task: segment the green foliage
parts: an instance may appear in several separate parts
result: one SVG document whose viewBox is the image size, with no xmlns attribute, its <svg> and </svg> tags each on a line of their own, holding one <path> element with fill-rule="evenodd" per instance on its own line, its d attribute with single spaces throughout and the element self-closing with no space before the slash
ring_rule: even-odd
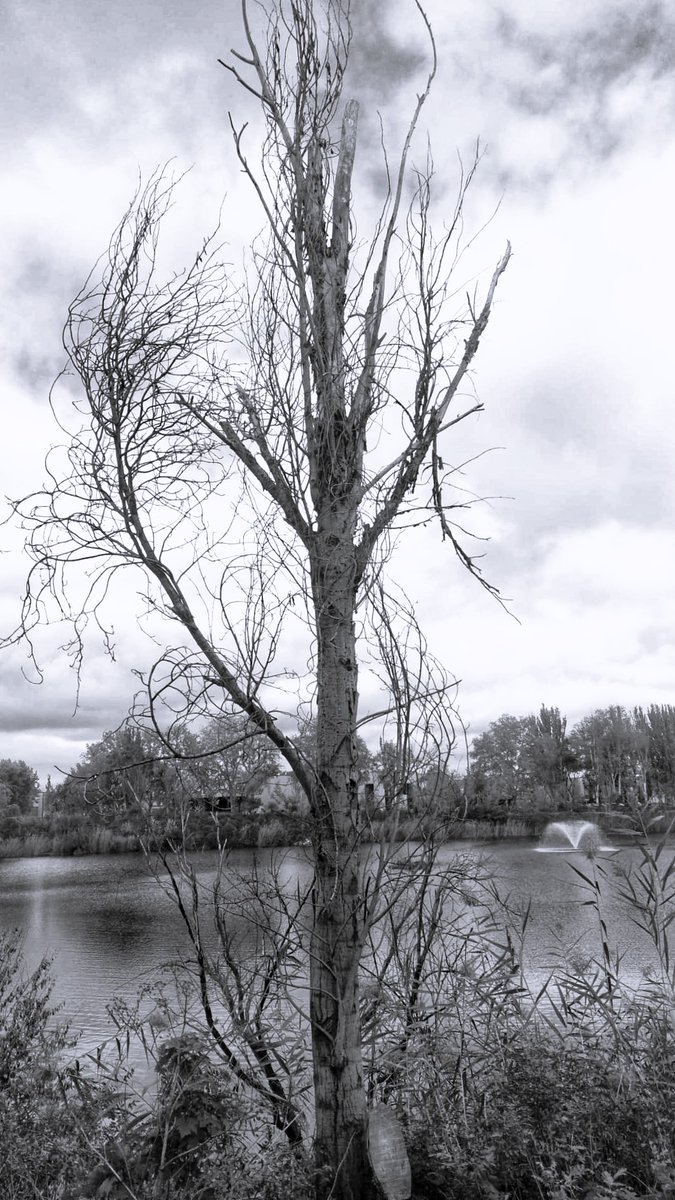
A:
<svg viewBox="0 0 675 1200">
<path fill-rule="evenodd" d="M 591 855 L 583 868 L 574 867 L 598 921 L 601 951 L 597 961 L 580 961 L 556 970 L 540 993 L 532 994 L 521 976 L 516 936 L 517 918 L 490 893 L 487 872 L 470 881 L 444 873 L 432 880 L 419 911 L 398 922 L 395 949 L 369 1003 L 380 1011 L 374 1032 L 371 1089 L 397 1109 L 407 1131 L 416 1197 L 426 1200 L 632 1200 L 638 1197 L 671 1197 L 675 1192 L 675 1036 L 675 970 L 668 936 L 675 917 L 675 857 L 664 841 L 655 847 L 645 840 L 639 865 L 620 884 L 624 899 L 633 905 L 635 920 L 652 942 L 658 966 L 637 990 L 623 983 L 602 908 L 607 869 Z"/>
<path fill-rule="evenodd" d="M 145 997 L 152 995 L 154 1007 L 150 1021 L 120 1002 L 113 1010 L 120 1035 L 116 1040 L 119 1055 L 118 1062 L 98 1067 L 121 1085 L 124 1103 L 118 1104 L 113 1120 L 102 1128 L 98 1146 L 98 1164 L 79 1187 L 83 1200 L 239 1200 L 282 1200 L 309 1197 L 311 1173 L 307 1156 L 299 1149 L 292 1153 L 282 1137 L 265 1125 L 262 1111 L 245 1088 L 239 1087 L 214 1050 L 206 1031 L 194 1032 L 185 1016 L 174 1013 L 160 985 L 152 988 Z M 132 1079 L 124 1064 L 133 1037 L 140 1038 L 147 1056 L 155 1068 L 156 1087 L 134 1097 Z"/>
<path fill-rule="evenodd" d="M 474 739 L 471 755 L 473 769 L 481 785 L 480 790 L 481 797 L 490 805 L 498 803 L 509 806 L 530 796 L 533 783 L 525 750 L 527 734 L 527 718 L 518 718 L 505 714 L 489 726 L 485 733 Z"/>
<path fill-rule="evenodd" d="M 673 1073 L 673 1032 L 668 1033 L 669 1052 L 663 1060 L 655 1049 L 663 1044 L 665 1030 L 658 1020 L 645 1022 L 644 1044 L 630 1046 L 615 1037 L 627 1029 L 618 1020 L 590 1038 L 587 1020 L 577 1020 L 563 1031 L 540 1022 L 516 1023 L 506 1045 L 483 1029 L 480 1052 L 467 1050 L 462 1067 L 451 1074 L 441 1071 L 435 1058 L 418 1073 L 425 1082 L 417 1094 L 413 1112 L 407 1104 L 408 1136 L 417 1194 L 433 1200 L 484 1200 L 507 1195 L 515 1200 L 580 1200 L 585 1197 L 671 1196 L 675 1178 L 675 1139 L 671 1117 L 675 1096 Z"/>
<path fill-rule="evenodd" d="M 598 710 L 580 720 L 569 735 L 560 710 L 543 706 L 537 716 L 517 717 L 503 715 L 474 740 L 471 752 L 472 772 L 468 779 L 471 810 L 481 812 L 496 805 L 561 810 L 575 805 L 582 798 L 606 808 L 643 804 L 653 798 L 668 802 L 675 799 L 675 707 L 652 705 L 646 710 L 635 708 L 631 713 L 618 705 Z"/>
<path fill-rule="evenodd" d="M 6 1200 L 59 1200 L 91 1163 L 93 1156 L 91 1144 L 101 1117 L 103 1098 L 101 1089 L 75 1069 L 65 1067 L 63 1053 L 72 1046 L 65 1028 L 54 1024 L 55 1013 L 50 1003 L 51 986 L 47 961 L 43 961 L 31 974 L 24 973 L 18 934 L 0 936 L 0 1148 L 0 1195 Z"/>
<path fill-rule="evenodd" d="M 640 708 L 633 709 L 633 722 L 647 744 L 647 770 L 646 787 L 649 795 L 659 795 L 669 800 L 675 800 L 675 705 L 651 705 L 646 711 Z"/>
<path fill-rule="evenodd" d="M 113 821 L 116 815 L 124 814 L 134 822 L 139 831 L 181 824 L 192 810 L 204 809 L 210 802 L 225 801 L 234 813 L 250 812 L 265 784 L 278 773 L 277 753 L 243 717 L 224 711 L 196 732 L 178 726 L 163 738 L 155 730 L 130 721 L 88 746 L 85 754 L 64 782 L 51 792 L 51 805 L 62 812 L 94 812 L 99 820 Z"/>
<path fill-rule="evenodd" d="M 469 817 L 444 818 L 435 815 L 400 818 L 393 829 L 390 819 L 379 817 L 373 818 L 370 823 L 370 836 L 373 843 L 380 843 L 384 839 L 390 839 L 392 843 L 423 841 L 450 842 L 454 841 L 483 842 L 513 840 L 539 836 L 545 823 L 535 814 L 506 815 L 502 809 L 482 814 L 480 819 Z"/>
<path fill-rule="evenodd" d="M 6 839 L 16 837 L 20 832 L 22 824 L 21 819 L 21 811 L 17 804 L 8 804 L 0 807 L 0 839 Z"/>
<path fill-rule="evenodd" d="M 603 896 L 609 865 L 591 854 L 573 866 L 599 924 L 601 950 L 597 961 L 563 961 L 542 991 L 533 995 L 521 973 L 518 930 L 525 938 L 528 912 L 516 913 L 495 892 L 489 863 L 458 856 L 440 868 L 430 845 L 403 848 L 386 867 L 381 917 L 373 927 L 364 966 L 363 1009 L 364 1061 L 371 1103 L 383 1100 L 397 1111 L 406 1132 L 416 1200 L 665 1200 L 675 1194 L 675 971 L 670 936 L 675 919 L 675 855 L 666 841 L 653 844 L 644 836 L 634 867 L 620 877 L 619 890 L 655 951 L 656 966 L 637 990 L 623 985 L 604 915 Z M 153 1020 L 118 1011 L 120 1060 L 115 1070 L 99 1059 L 93 1076 L 63 1063 L 70 1046 L 66 1031 L 54 1024 L 47 963 L 25 976 L 15 936 L 0 943 L 0 1193 L 10 1200 L 306 1200 L 313 1194 L 308 1138 L 289 1145 L 262 1096 L 233 1072 L 204 1025 L 173 1019 L 160 990 L 152 994 Z M 252 956 L 245 960 L 224 912 L 245 911 L 262 932 L 274 895 L 272 880 L 240 878 L 229 897 L 215 893 L 223 921 L 219 955 L 207 964 L 206 984 L 213 998 L 231 979 L 236 1019 L 217 1018 L 225 1037 L 249 1037 L 249 1071 L 264 1044 L 286 1071 L 295 1096 L 302 1094 L 305 1052 L 284 1008 L 284 987 L 296 987 L 302 970 L 302 946 L 290 946 L 283 926 L 268 931 Z M 135 1099 L 125 1056 L 131 1036 L 141 1036 L 156 1074 L 156 1087 Z"/>
<path fill-rule="evenodd" d="M 296 779 L 291 775 L 283 774 L 266 789 L 256 810 L 256 818 L 258 826 L 258 845 L 280 847 L 302 843 L 309 836 L 311 829 L 310 811 L 307 797 Z"/>
<path fill-rule="evenodd" d="M 234 1089 L 226 1072 L 213 1061 L 205 1035 L 182 1030 L 145 1043 L 156 1067 L 156 1087 L 136 1097 L 125 1056 L 131 1040 L 118 1038 L 119 1059 L 112 1063 L 100 1054 L 89 1059 L 89 1070 L 72 1056 L 76 1045 L 63 1026 L 55 1024 L 48 964 L 45 960 L 31 973 L 24 972 L 18 935 L 0 937 L 0 1195 L 3 1200 L 225 1200 L 309 1200 L 311 1173 L 306 1155 L 291 1152 L 280 1137 L 265 1129 L 246 1095 Z"/>
<path fill-rule="evenodd" d="M 30 811 L 37 795 L 39 783 L 37 773 L 33 770 L 22 760 L 1 759 L 0 764 L 0 808 L 13 807 L 24 813 Z"/>
<path fill-rule="evenodd" d="M 83 813 L 56 813 L 44 818 L 22 815 L 15 818 L 10 829 L 3 823 L 0 815 L 0 858 L 27 857 L 50 855 L 68 855 L 125 853 L 139 849 L 139 837 L 128 822 L 114 822 L 110 825 L 97 824 L 92 813 L 88 811 Z M 3 838 L 2 831 L 7 830 Z"/>
<path fill-rule="evenodd" d="M 485 809 L 495 806 L 523 808 L 567 808 L 572 802 L 570 772 L 577 764 L 566 731 L 566 720 L 556 708 L 548 708 L 542 705 L 539 714 L 518 718 L 505 714 L 489 726 L 485 733 L 475 739 L 471 750 L 473 807 Z"/>
<path fill-rule="evenodd" d="M 646 786 L 649 737 L 621 706 L 612 706 L 605 710 L 598 710 L 578 723 L 573 732 L 571 741 L 584 772 L 586 793 L 592 801 L 606 807 L 612 807 L 618 804 L 643 802 L 647 799 Z"/>
<path fill-rule="evenodd" d="M 248 719 L 240 714 L 224 712 L 208 721 L 196 738 L 196 751 L 203 756 L 195 761 L 191 767 L 195 780 L 195 793 L 207 797 L 223 796 L 227 799 L 233 812 L 248 811 L 257 804 L 262 790 L 279 772 L 279 754 L 272 745 Z"/>
<path fill-rule="evenodd" d="M 144 814 L 157 805 L 166 805 L 174 802 L 181 789 L 172 763 L 167 761 L 167 752 L 154 732 L 129 722 L 115 730 L 105 732 L 100 740 L 89 745 L 83 757 L 63 782 L 51 791 L 51 804 L 60 812 L 92 812 L 100 821 L 113 819 L 115 814 Z"/>
<path fill-rule="evenodd" d="M 152 1109 L 140 1114 L 131 1105 L 117 1120 L 114 1139 L 102 1148 L 100 1164 L 87 1180 L 86 1194 L 100 1199 L 125 1200 L 129 1197 L 192 1196 L 206 1199 L 216 1196 L 206 1176 L 230 1146 L 229 1126 L 234 1122 L 234 1103 L 209 1061 L 202 1038 L 185 1035 L 166 1039 L 159 1048 L 156 1059 L 157 1091 Z"/>
</svg>

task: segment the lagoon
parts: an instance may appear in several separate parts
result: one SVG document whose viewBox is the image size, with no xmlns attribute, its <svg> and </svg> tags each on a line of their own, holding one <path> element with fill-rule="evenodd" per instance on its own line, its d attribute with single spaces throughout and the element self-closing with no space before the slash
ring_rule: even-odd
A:
<svg viewBox="0 0 675 1200">
<path fill-rule="evenodd" d="M 139 990 L 150 983 L 161 966 L 189 954 L 189 942 L 174 904 L 153 875 L 142 854 L 0 860 L 0 930 L 20 929 L 27 965 L 34 966 L 45 954 L 53 960 L 54 1000 L 62 1006 L 60 1016 L 82 1035 L 79 1052 L 93 1049 L 113 1033 L 107 1006 L 116 994 L 132 1003 Z M 589 895 L 572 867 L 591 872 L 594 864 L 584 853 L 542 854 L 531 841 L 485 845 L 451 842 L 440 849 L 442 862 L 461 855 L 474 864 L 486 859 L 502 896 L 508 895 L 511 907 L 522 912 L 531 900 L 530 918 L 522 951 L 523 970 L 532 985 L 543 983 L 554 963 L 600 954 L 600 940 L 597 916 L 587 903 Z M 617 872 L 640 857 L 636 847 L 625 847 L 613 853 L 603 852 L 596 860 L 607 874 L 603 886 L 603 912 L 608 926 L 610 947 L 623 955 L 622 972 L 631 984 L 639 984 L 655 959 L 648 938 L 635 926 L 629 906 L 617 897 Z M 266 866 L 274 855 L 287 882 L 311 877 L 305 848 L 282 850 L 236 850 L 229 856 L 233 869 L 242 873 Z M 215 851 L 190 854 L 200 879 L 206 883 L 215 873 L 217 858 Z M 511 917 L 512 936 L 518 941 L 518 917 Z"/>
</svg>

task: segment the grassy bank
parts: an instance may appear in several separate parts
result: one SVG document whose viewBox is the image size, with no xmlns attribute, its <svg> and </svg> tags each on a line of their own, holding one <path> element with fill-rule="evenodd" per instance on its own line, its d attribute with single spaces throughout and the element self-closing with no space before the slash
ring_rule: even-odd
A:
<svg viewBox="0 0 675 1200">
<path fill-rule="evenodd" d="M 287 846 L 303 839 L 297 821 L 273 819 L 261 822 L 249 816 L 239 817 L 226 814 L 215 815 L 194 811 L 184 825 L 163 821 L 150 826 L 134 813 L 111 824 L 98 824 L 91 814 L 56 814 L 48 818 L 24 817 L 14 821 L 10 832 L 0 830 L 0 859 L 46 856 L 71 856 L 116 854 L 141 851 L 144 845 L 154 850 L 180 845 L 193 850 L 215 849 L 224 843 L 233 848 L 253 848 L 259 846 Z"/>
<path fill-rule="evenodd" d="M 96 828 L 75 832 L 57 833 L 35 832 L 22 836 L 9 837 L 0 841 L 0 859 L 48 856 L 59 856 L 92 855 L 125 853 L 141 849 L 139 839 L 135 834 L 121 834 L 106 828 Z"/>
<path fill-rule="evenodd" d="M 90 814 L 55 814 L 49 818 L 24 817 L 14 823 L 11 831 L 0 830 L 0 859 L 43 856 L 89 855 L 127 853 L 141 849 L 141 841 L 155 849 L 184 844 L 188 849 L 202 850 L 214 849 L 226 842 L 230 848 L 283 847 L 302 844 L 307 840 L 308 829 L 300 818 L 281 814 L 267 817 L 193 812 L 184 826 L 157 823 L 151 831 L 132 815 L 113 824 L 97 824 Z M 539 838 L 550 820 L 589 820 L 597 822 L 611 840 L 639 831 L 634 818 L 629 813 L 599 813 L 592 811 L 559 814 L 540 812 L 507 815 L 493 814 L 463 818 L 404 816 L 396 820 L 375 815 L 369 822 L 369 839 L 375 843 L 385 840 L 403 842 L 432 838 L 437 842 L 447 841 L 496 842 Z M 672 829 L 675 813 L 650 814 L 648 826 L 650 835 L 658 836 Z"/>
<path fill-rule="evenodd" d="M 492 842 L 539 838 L 549 821 L 560 819 L 575 819 L 575 814 L 568 814 L 559 818 L 549 812 L 506 815 L 484 815 L 473 817 L 444 819 L 438 816 L 406 816 L 393 824 L 391 819 L 374 818 L 371 822 L 372 840 L 378 841 L 389 836 L 397 842 L 414 841 L 422 837 L 444 842 L 455 841 Z M 582 819 L 589 819 L 585 813 Z M 591 819 L 598 819 L 596 814 Z"/>
<path fill-rule="evenodd" d="M 46 856 L 71 856 L 128 853 L 141 849 L 141 834 L 137 832 L 120 830 L 84 821 L 65 829 L 34 828 L 0 839 L 0 859 Z M 284 847 L 305 842 L 306 832 L 295 819 L 287 821 L 279 817 L 261 821 L 221 817 L 216 826 L 212 819 L 195 821 L 188 827 L 185 842 L 187 848 L 201 850 L 217 848 L 225 840 L 230 848 Z M 502 821 L 466 819 L 440 823 L 411 818 L 401 821 L 395 831 L 395 841 L 402 842 L 433 834 L 436 840 L 495 841 L 511 840 L 539 836 L 535 822 L 510 817 Z M 145 831 L 142 836 L 154 848 L 184 843 L 184 830 L 168 828 L 149 836 Z M 388 828 L 384 821 L 373 820 L 371 827 L 371 840 L 377 843 Z"/>
</svg>

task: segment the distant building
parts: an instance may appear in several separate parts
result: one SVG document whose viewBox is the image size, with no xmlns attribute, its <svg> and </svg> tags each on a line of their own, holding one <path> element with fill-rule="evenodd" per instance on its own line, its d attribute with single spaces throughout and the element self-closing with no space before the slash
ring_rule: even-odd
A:
<svg viewBox="0 0 675 1200">
<path fill-rule="evenodd" d="M 251 810 L 257 802 L 248 795 L 236 793 L 238 794 L 224 794 L 194 797 L 191 802 L 197 807 L 202 807 L 211 812 L 240 814 Z"/>
<path fill-rule="evenodd" d="M 283 772 L 269 780 L 261 788 L 258 802 L 261 809 L 276 809 L 280 811 L 287 809 L 293 809 L 306 804 L 306 798 L 296 777 L 290 772 Z M 365 803 L 368 812 L 372 815 L 376 812 L 385 809 L 384 792 L 380 784 L 365 780 L 359 787 L 360 800 Z"/>
</svg>

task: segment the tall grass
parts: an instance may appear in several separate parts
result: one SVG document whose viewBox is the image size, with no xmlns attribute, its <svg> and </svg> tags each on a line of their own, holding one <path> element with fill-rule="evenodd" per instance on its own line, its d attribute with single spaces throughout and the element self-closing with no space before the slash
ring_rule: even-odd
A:
<svg viewBox="0 0 675 1200">
<path fill-rule="evenodd" d="M 569 861 L 597 926 L 599 950 L 594 957 L 562 956 L 544 985 L 534 990 L 521 966 L 529 919 L 528 907 L 516 913 L 494 887 L 489 861 L 458 855 L 441 864 L 427 845 L 407 846 L 387 864 L 378 919 L 372 926 L 363 965 L 362 1018 L 365 1075 L 371 1104 L 385 1103 L 399 1116 L 409 1150 L 415 1200 L 654 1200 L 675 1197 L 675 958 L 672 935 L 675 918 L 675 854 L 665 838 L 655 843 L 640 829 L 632 867 L 612 879 L 613 862 L 592 852 Z M 13 1076 L 30 1111 L 32 1088 L 51 1150 L 40 1149 L 42 1196 L 60 1196 L 71 1151 L 96 1166 L 72 1194 L 79 1197 L 132 1196 L 137 1200 L 204 1200 L 206 1196 L 232 1200 L 304 1200 L 311 1191 L 305 1160 L 291 1154 L 250 1091 L 234 1081 L 192 1008 L 189 965 L 178 992 L 183 1007 L 168 1002 L 158 984 L 135 1013 L 118 1009 L 113 1039 L 120 1055 L 116 1073 L 93 1058 L 94 1088 L 59 1142 L 58 1103 L 53 1088 L 45 1098 L 34 1066 Z M 609 886 L 620 895 L 653 951 L 654 967 L 638 984 L 628 986 L 614 942 L 606 901 Z M 158 1075 L 154 1091 L 135 1100 L 129 1090 L 127 1051 L 132 1037 L 140 1037 Z M 40 1040 L 41 1000 L 30 1029 L 21 1020 L 26 993 L 18 992 L 18 1016 L 3 1014 L 0 994 L 0 1069 L 5 1029 Z M 302 1086 L 303 1047 L 292 1039 L 292 1053 L 286 1054 L 284 1017 L 280 1006 L 275 1049 Z M 212 1014 L 230 1046 L 238 1031 L 218 1001 L 217 984 L 227 966 L 222 956 L 210 984 L 216 997 Z M 236 1020 L 246 1021 L 255 961 L 234 966 L 242 990 Z M 291 956 L 278 961 L 296 983 L 301 969 L 301 938 Z M 220 890 L 218 913 L 226 937 L 232 936 Z M 296 990 L 288 999 L 295 1023 L 302 1019 Z M 94 1096 L 113 1095 L 107 1108 L 96 1108 Z M 268 892 L 255 895 L 260 922 Z M 235 888 L 239 906 L 256 907 Z M 24 1127 L 41 1137 L 34 1121 Z"/>
<path fill-rule="evenodd" d="M 639 841 L 639 864 L 620 876 L 618 890 L 653 948 L 655 968 L 636 986 L 626 984 L 605 909 L 609 867 L 592 853 L 572 864 L 597 924 L 599 951 L 595 958 L 562 960 L 544 986 L 533 992 L 522 971 L 519 933 L 526 938 L 528 910 L 518 917 L 496 896 L 487 867 L 472 880 L 440 875 L 406 928 L 392 928 L 385 973 L 378 973 L 371 1090 L 396 1109 L 406 1132 L 412 1164 L 415 1194 L 428 1200 L 624 1200 L 675 1196 L 675 972 L 671 934 L 675 913 L 675 856 L 664 840 L 653 846 L 644 834 Z"/>
<path fill-rule="evenodd" d="M 484 842 L 519 839 L 537 836 L 545 823 L 539 818 L 508 816 L 501 818 L 455 818 L 443 819 L 433 815 L 409 816 L 398 818 L 394 826 L 392 816 L 378 816 L 371 818 L 369 832 L 372 841 L 377 843 L 392 839 L 398 842 L 405 842 L 431 838 L 435 841 L 473 841 Z"/>
<path fill-rule="evenodd" d="M 448 840 L 469 840 L 482 841 L 519 839 L 534 836 L 537 831 L 530 820 L 510 816 L 500 821 L 476 819 L 456 820 L 446 822 L 443 827 L 444 837 Z"/>
<path fill-rule="evenodd" d="M 139 837 L 134 834 L 125 834 L 106 828 L 93 827 L 59 832 L 33 832 L 0 840 L 0 859 L 28 857 L 88 855 L 126 853 L 140 849 Z"/>
</svg>

